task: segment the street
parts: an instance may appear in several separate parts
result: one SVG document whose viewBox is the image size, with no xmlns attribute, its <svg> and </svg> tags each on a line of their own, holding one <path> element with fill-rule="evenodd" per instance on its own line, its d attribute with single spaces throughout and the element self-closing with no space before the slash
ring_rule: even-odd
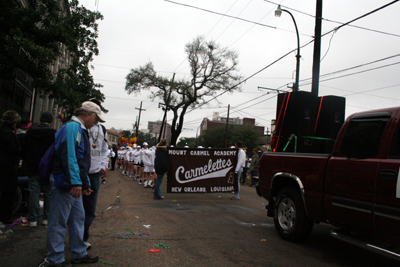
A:
<svg viewBox="0 0 400 267">
<path fill-rule="evenodd" d="M 254 187 L 245 186 L 241 187 L 241 200 L 230 200 L 231 193 L 197 194 L 166 194 L 166 180 L 162 183 L 163 200 L 153 200 L 152 189 L 146 188 L 127 176 L 122 176 L 120 170 L 108 171 L 107 183 L 101 185 L 96 219 L 93 224 L 89 241 L 93 246 L 89 253 L 100 257 L 101 262 L 89 266 L 97 266 L 365 266 L 399 266 L 399 263 L 381 256 L 338 241 L 330 237 L 330 231 L 333 227 L 326 224 L 316 224 L 310 238 L 303 244 L 290 243 L 281 239 L 275 231 L 272 218 L 266 216 L 265 201 L 256 194 Z M 18 226 L 6 227 L 3 231 L 12 229 L 14 233 L 0 234 L 0 266 L 19 267 L 38 266 L 46 255 L 46 227 L 38 224 L 37 228 Z M 66 245 L 66 259 L 70 260 L 69 246 Z M 148 253 L 153 249 L 159 249 L 160 252 Z"/>
</svg>

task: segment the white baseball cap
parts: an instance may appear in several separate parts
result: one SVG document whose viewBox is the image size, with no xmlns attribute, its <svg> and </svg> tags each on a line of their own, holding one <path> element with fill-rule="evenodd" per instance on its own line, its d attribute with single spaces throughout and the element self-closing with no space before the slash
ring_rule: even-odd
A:
<svg viewBox="0 0 400 267">
<path fill-rule="evenodd" d="M 86 101 L 82 103 L 81 108 L 95 113 L 98 119 L 98 121 L 104 123 L 105 121 L 101 116 L 101 111 L 100 107 L 96 104 L 90 101 Z"/>
<path fill-rule="evenodd" d="M 148 144 L 149 143 L 145 142 L 144 141 L 143 146 L 148 146 Z"/>
</svg>

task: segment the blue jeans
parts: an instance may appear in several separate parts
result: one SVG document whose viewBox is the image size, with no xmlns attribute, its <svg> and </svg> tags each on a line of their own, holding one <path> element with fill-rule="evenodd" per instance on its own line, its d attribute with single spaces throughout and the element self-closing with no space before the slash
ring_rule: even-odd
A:
<svg viewBox="0 0 400 267">
<path fill-rule="evenodd" d="M 238 186 L 238 190 L 234 192 L 234 197 L 239 199 L 241 197 L 239 196 L 240 190 L 240 177 L 242 176 L 243 168 L 240 168 L 237 174 L 237 180 Z"/>
<path fill-rule="evenodd" d="M 84 228 L 85 215 L 82 202 L 82 196 L 79 198 L 75 198 L 70 194 L 70 190 L 64 190 L 55 187 L 53 199 L 48 218 L 47 235 L 47 246 L 48 252 L 47 256 L 50 263 L 54 265 L 59 264 L 65 261 L 64 248 L 64 239 L 68 228 L 69 234 L 69 241 L 71 252 L 71 258 L 76 259 L 81 258 L 87 255 L 86 246 L 82 239 Z"/>
<path fill-rule="evenodd" d="M 36 222 L 40 216 L 39 211 L 39 199 L 41 190 L 44 196 L 43 219 L 47 220 L 50 209 L 53 193 L 51 184 L 45 186 L 41 186 L 38 175 L 29 176 L 29 180 L 28 184 L 29 190 L 29 202 L 27 218 L 29 222 Z"/>
<path fill-rule="evenodd" d="M 90 227 L 94 220 L 96 216 L 96 209 L 98 200 L 100 185 L 100 176 L 99 172 L 94 174 L 90 174 L 88 175 L 90 180 L 92 193 L 88 196 L 84 195 L 83 198 L 83 204 L 85 212 L 85 216 L 84 231 L 83 240 L 86 242 L 89 238 L 89 231 Z"/>
<path fill-rule="evenodd" d="M 154 199 L 160 199 L 161 197 L 161 192 L 160 187 L 164 176 L 164 172 L 163 174 L 157 174 L 157 178 L 156 183 L 154 189 Z"/>
</svg>

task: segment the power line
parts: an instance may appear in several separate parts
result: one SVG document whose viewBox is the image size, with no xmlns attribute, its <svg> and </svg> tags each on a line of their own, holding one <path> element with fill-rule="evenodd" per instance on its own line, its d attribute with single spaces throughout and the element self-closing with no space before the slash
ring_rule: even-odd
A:
<svg viewBox="0 0 400 267">
<path fill-rule="evenodd" d="M 107 100 L 109 98 L 123 100 L 135 101 L 140 102 L 142 101 L 143 102 L 154 103 L 154 101 L 139 100 L 135 99 L 124 98 L 118 97 L 109 96 L 105 96 Z"/>
<path fill-rule="evenodd" d="M 230 24 L 219 34 L 215 40 L 217 40 L 229 27 L 233 24 L 235 20 L 232 20 Z M 247 4 L 241 11 L 238 15 L 238 16 L 235 17 L 237 17 L 244 11 L 252 1 L 253 0 L 250 0 Z"/>
<path fill-rule="evenodd" d="M 210 13 L 228 17 L 246 22 L 255 24 L 260 26 L 276 29 L 276 27 L 256 22 L 241 18 L 225 14 L 209 10 L 193 6 L 185 4 L 172 1 L 168 0 L 164 0 L 164 1 L 179 5 L 196 9 L 204 11 Z"/>
<path fill-rule="evenodd" d="M 360 71 L 353 73 L 348 74 L 336 77 L 330 78 L 324 80 L 320 80 L 320 82 L 323 82 L 331 80 L 337 79 L 354 75 L 366 72 L 383 68 L 393 66 L 399 64 L 400 64 L 400 62 L 394 62 L 396 63 L 389 64 L 382 66 L 377 67 L 365 70 Z M 312 83 L 308 83 L 306 84 L 310 84 Z M 305 83 L 304 85 L 306 85 Z"/>
<path fill-rule="evenodd" d="M 370 15 L 389 6 L 399 1 L 400 1 L 400 0 L 395 0 L 391 2 L 373 10 L 350 21 L 342 24 L 334 29 L 322 35 L 321 37 L 325 35 L 331 33 L 329 32 L 335 31 L 345 26 L 350 26 L 349 24 L 354 22 L 360 19 Z"/>
<path fill-rule="evenodd" d="M 400 84 L 396 84 L 394 85 L 393 85 L 377 88 L 363 91 L 359 92 L 354 92 L 351 94 L 345 95 L 343 96 L 348 96 L 352 95 L 365 93 L 368 92 L 376 91 L 390 88 L 400 86 Z M 394 98 L 389 98 L 392 99 Z"/>
<path fill-rule="evenodd" d="M 221 16 L 219 20 L 213 27 L 206 35 L 204 38 L 205 39 L 211 32 L 219 23 L 222 19 L 223 17 Z M 186 61 L 186 57 L 178 66 L 178 67 L 175 68 L 174 73 L 176 73 L 176 70 Z M 235 5 L 238 0 L 236 0 L 230 7 L 226 12 L 225 14 L 227 14 L 227 11 L 228 13 L 230 9 Z"/>
<path fill-rule="evenodd" d="M 386 32 L 381 31 L 359 26 L 353 25 L 348 25 L 348 26 L 360 29 L 378 33 L 392 36 L 399 37 L 400 37 L 400 35 Z M 315 18 L 315 16 L 311 14 L 292 8 L 282 5 L 280 6 L 283 7 L 286 9 L 299 13 Z M 320 18 L 325 21 L 339 24 L 343 25 L 344 23 L 337 21 L 332 20 L 324 18 Z M 267 0 L 263 0 L 266 2 L 276 5 L 280 5 L 280 4 Z M 397 2 L 396 0 L 395 2 Z"/>
</svg>

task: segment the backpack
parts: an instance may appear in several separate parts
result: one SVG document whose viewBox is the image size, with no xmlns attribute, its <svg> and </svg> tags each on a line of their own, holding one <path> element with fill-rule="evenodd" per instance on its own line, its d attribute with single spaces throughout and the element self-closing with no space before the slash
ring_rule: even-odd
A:
<svg viewBox="0 0 400 267">
<path fill-rule="evenodd" d="M 39 169 L 38 173 L 39 179 L 40 184 L 44 186 L 50 184 L 50 175 L 52 170 L 54 159 L 55 144 L 53 143 L 48 149 L 40 161 L 39 165 Z"/>
</svg>

